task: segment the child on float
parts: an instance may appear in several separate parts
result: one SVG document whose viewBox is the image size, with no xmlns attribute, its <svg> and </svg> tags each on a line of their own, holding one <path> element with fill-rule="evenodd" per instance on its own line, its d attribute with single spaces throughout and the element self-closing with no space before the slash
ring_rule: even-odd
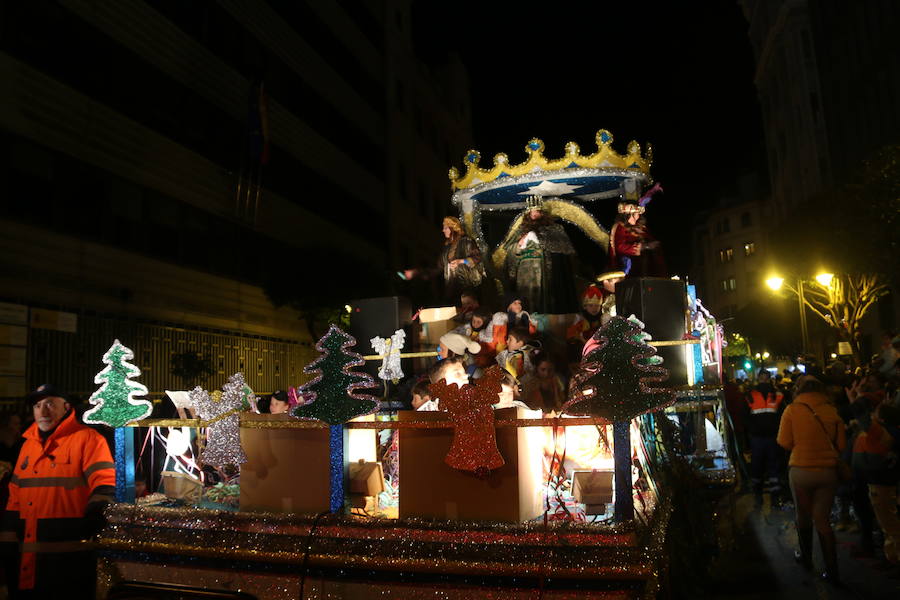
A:
<svg viewBox="0 0 900 600">
<path fill-rule="evenodd" d="M 475 361 L 475 357 L 481 350 L 481 345 L 477 342 L 464 335 L 453 331 L 441 336 L 438 348 L 439 362 L 437 366 L 442 362 L 448 359 L 456 357 L 460 357 L 460 364 L 464 372 L 471 377 L 476 377 L 480 374 L 479 369 Z"/>
<path fill-rule="evenodd" d="M 538 409 L 545 413 L 559 412 L 566 400 L 565 384 L 556 372 L 556 366 L 554 361 L 548 354 L 540 354 L 534 358 L 534 374 L 522 380 L 523 390 L 522 401 L 530 408 L 534 410 Z"/>
<path fill-rule="evenodd" d="M 459 304 L 457 314 L 452 318 L 455 322 L 463 324 L 469 324 L 474 313 L 481 306 L 474 290 L 465 290 L 460 295 Z"/>
<path fill-rule="evenodd" d="M 603 291 L 596 284 L 589 284 L 582 295 L 582 312 L 575 316 L 575 320 L 567 329 L 567 339 L 571 344 L 583 346 L 601 326 L 602 322 Z"/>
<path fill-rule="evenodd" d="M 530 315 L 525 309 L 524 301 L 521 295 L 515 294 L 510 294 L 506 296 L 506 318 L 505 323 L 508 332 L 517 327 L 523 327 L 527 329 L 532 336 L 536 334 L 537 330 L 535 322 Z M 495 318 L 499 315 L 504 313 L 496 313 Z"/>
<path fill-rule="evenodd" d="M 520 380 L 533 374 L 534 369 L 531 358 L 531 354 L 536 349 L 531 345 L 532 335 L 526 327 L 514 327 L 507 335 L 507 347 L 496 355 L 496 363 L 515 378 Z"/>
<path fill-rule="evenodd" d="M 528 406 L 519 399 L 520 395 L 520 388 L 519 383 L 513 375 L 508 372 L 504 371 L 500 379 L 502 391 L 498 395 L 498 402 L 493 405 L 493 409 L 512 408 L 519 407 L 528 409 Z"/>
<path fill-rule="evenodd" d="M 479 351 L 473 353 L 475 365 L 483 370 L 493 364 L 498 350 L 498 346 L 502 347 L 505 343 L 506 333 L 506 313 L 498 313 L 494 315 L 487 309 L 480 307 L 473 311 L 470 322 L 459 326 L 451 332 L 464 336 L 480 346 Z"/>
<path fill-rule="evenodd" d="M 429 383 L 436 383 L 444 379 L 448 385 L 455 384 L 459 387 L 471 383 L 464 366 L 464 359 L 460 356 L 451 356 L 441 360 L 431 367 L 428 374 Z M 440 404 L 440 398 L 433 398 L 432 401 Z"/>
<path fill-rule="evenodd" d="M 439 410 L 438 402 L 432 398 L 429 386 L 430 381 L 426 378 L 416 383 L 411 392 L 411 404 L 414 411 L 435 411 Z"/>
<path fill-rule="evenodd" d="M 291 408 L 288 393 L 282 390 L 277 390 L 270 396 L 269 403 L 269 412 L 272 414 L 287 414 Z"/>
</svg>

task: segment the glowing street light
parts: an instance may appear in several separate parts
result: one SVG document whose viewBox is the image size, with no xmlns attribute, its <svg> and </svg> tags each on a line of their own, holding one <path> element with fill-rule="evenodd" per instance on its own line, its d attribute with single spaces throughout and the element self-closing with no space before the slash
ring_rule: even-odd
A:
<svg viewBox="0 0 900 600">
<path fill-rule="evenodd" d="M 770 353 L 766 351 L 766 352 L 763 353 L 762 356 L 763 359 L 768 359 L 770 355 Z"/>
<path fill-rule="evenodd" d="M 824 287 L 829 288 L 834 276 L 832 273 L 819 273 L 815 278 L 818 283 Z"/>
<path fill-rule="evenodd" d="M 782 286 L 784 282 L 784 278 L 773 276 L 766 280 L 765 282 L 768 287 L 774 291 L 778 291 Z"/>
</svg>

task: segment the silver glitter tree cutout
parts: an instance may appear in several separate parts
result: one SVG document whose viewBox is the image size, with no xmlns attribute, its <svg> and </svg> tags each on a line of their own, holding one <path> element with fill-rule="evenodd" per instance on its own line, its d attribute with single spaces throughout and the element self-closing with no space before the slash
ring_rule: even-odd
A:
<svg viewBox="0 0 900 600">
<path fill-rule="evenodd" d="M 202 463 L 218 467 L 222 467 L 229 464 L 241 464 L 248 461 L 240 443 L 240 412 L 245 392 L 244 377 L 242 373 L 236 373 L 230 377 L 221 392 L 209 393 L 198 386 L 189 394 L 200 418 L 205 421 L 215 420 L 206 428 L 206 443 L 199 457 Z"/>
</svg>

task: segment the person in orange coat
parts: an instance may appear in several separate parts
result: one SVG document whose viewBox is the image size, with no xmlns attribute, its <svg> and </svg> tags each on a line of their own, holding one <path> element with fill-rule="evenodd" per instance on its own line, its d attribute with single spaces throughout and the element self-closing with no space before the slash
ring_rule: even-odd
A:
<svg viewBox="0 0 900 600">
<path fill-rule="evenodd" d="M 830 516 L 838 481 L 836 467 L 840 458 L 839 453 L 846 445 L 845 425 L 825 393 L 826 385 L 811 376 L 803 376 L 796 382 L 793 402 L 783 411 L 777 436 L 778 444 L 791 453 L 789 463 L 790 470 L 789 481 L 795 504 L 799 549 L 797 560 L 807 570 L 812 569 L 812 530 L 814 526 L 817 531 L 826 568 L 823 578 L 833 583 L 839 583 L 835 535 L 830 524 Z"/>
<path fill-rule="evenodd" d="M 746 395 L 746 406 L 744 421 L 749 436 L 751 455 L 751 479 L 758 503 L 761 502 L 763 492 L 768 490 L 775 498 L 780 492 L 779 473 L 781 469 L 776 438 L 784 405 L 784 396 L 771 382 L 771 374 L 764 368 L 758 372 L 758 383 Z"/>
<path fill-rule="evenodd" d="M 99 532 L 103 525 L 103 507 L 115 498 L 115 468 L 107 442 L 99 433 L 79 422 L 65 394 L 45 383 L 27 397 L 36 421 L 24 433 L 24 442 L 9 487 L 10 494 L 0 533 L 0 540 L 8 556 L 20 546 L 18 590 L 30 598 L 95 598 L 96 559 L 83 541 Z M 7 582 L 14 588 L 16 582 Z"/>
</svg>

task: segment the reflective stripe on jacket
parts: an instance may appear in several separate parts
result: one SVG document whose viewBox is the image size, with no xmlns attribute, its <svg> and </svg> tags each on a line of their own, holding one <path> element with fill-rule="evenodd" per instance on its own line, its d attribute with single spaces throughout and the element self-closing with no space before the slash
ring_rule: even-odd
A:
<svg viewBox="0 0 900 600">
<path fill-rule="evenodd" d="M 747 409 L 745 425 L 748 433 L 752 436 L 773 438 L 777 435 L 784 395 L 776 390 L 766 392 L 762 391 L 757 387 L 747 393 Z"/>
<path fill-rule="evenodd" d="M 776 392 L 764 395 L 759 391 L 754 389 L 750 392 L 748 402 L 751 414 L 778 413 L 783 400 L 783 394 Z"/>
<path fill-rule="evenodd" d="M 88 508 L 100 510 L 103 504 L 113 500 L 115 489 L 115 469 L 107 442 L 100 434 L 78 422 L 72 410 L 42 444 L 36 423 L 23 434 L 25 441 L 9 485 L 9 499 L 3 521 L 3 531 L 0 542 L 18 542 L 21 555 L 18 588 L 25 590 L 41 587 L 41 578 L 53 579 L 53 561 L 65 563 L 72 552 L 83 552 L 89 549 L 82 541 L 94 533 L 85 517 Z"/>
</svg>

